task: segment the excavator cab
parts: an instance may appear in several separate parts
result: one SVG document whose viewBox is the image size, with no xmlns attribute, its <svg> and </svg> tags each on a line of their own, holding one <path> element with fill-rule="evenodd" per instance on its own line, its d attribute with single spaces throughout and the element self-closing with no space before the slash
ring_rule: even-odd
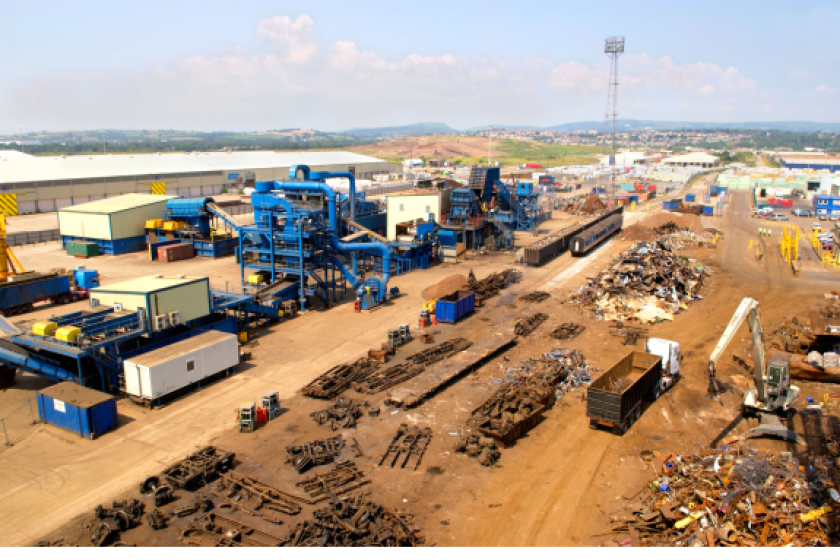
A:
<svg viewBox="0 0 840 560">
<path fill-rule="evenodd" d="M 774 399 L 779 397 L 790 385 L 790 361 L 789 356 L 783 355 L 776 355 L 768 362 L 766 380 L 768 396 Z"/>
</svg>

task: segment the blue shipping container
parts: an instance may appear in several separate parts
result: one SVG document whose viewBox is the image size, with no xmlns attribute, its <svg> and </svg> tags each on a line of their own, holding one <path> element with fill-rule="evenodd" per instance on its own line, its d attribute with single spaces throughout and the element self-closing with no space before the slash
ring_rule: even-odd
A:
<svg viewBox="0 0 840 560">
<path fill-rule="evenodd" d="M 695 202 L 695 194 L 691 193 L 693 194 L 687 194 L 685 197 L 685 201 L 688 202 Z"/>
<path fill-rule="evenodd" d="M 113 396 L 69 382 L 65 382 L 43 389 L 37 393 L 37 402 L 40 419 L 46 422 L 91 439 L 95 438 L 118 424 L 116 402 Z"/>
<path fill-rule="evenodd" d="M 713 206 L 704 206 L 703 209 L 703 215 L 714 215 L 713 212 Z"/>
<path fill-rule="evenodd" d="M 458 320 L 471 312 L 475 310 L 475 293 L 471 291 L 458 291 L 443 297 L 436 300 L 435 309 L 436 321 L 444 323 L 454 323 Z"/>
</svg>

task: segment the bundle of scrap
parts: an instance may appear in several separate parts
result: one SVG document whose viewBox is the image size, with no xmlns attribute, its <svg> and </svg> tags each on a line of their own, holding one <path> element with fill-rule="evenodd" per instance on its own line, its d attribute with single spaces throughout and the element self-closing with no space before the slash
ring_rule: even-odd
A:
<svg viewBox="0 0 840 560">
<path fill-rule="evenodd" d="M 492 273 L 481 280 L 477 280 L 471 269 L 468 276 L 468 286 L 482 301 L 497 295 L 501 290 L 506 288 L 512 284 L 520 281 L 522 277 L 522 273 L 515 269 L 508 269 L 498 272 Z"/>
<path fill-rule="evenodd" d="M 591 309 L 597 318 L 610 321 L 625 321 L 636 319 L 644 323 L 653 323 L 673 319 L 674 315 L 687 308 L 689 303 L 700 298 L 697 294 L 702 287 L 705 276 L 709 275 L 708 269 L 691 259 L 679 256 L 658 242 L 642 242 L 623 253 L 606 269 L 579 289 L 571 300 Z"/>
<path fill-rule="evenodd" d="M 301 390 L 304 395 L 316 398 L 327 399 L 332 399 L 347 389 L 355 382 L 365 379 L 377 369 L 378 364 L 369 358 L 364 357 L 351 364 L 342 364 L 329 370 L 317 378 Z"/>
<path fill-rule="evenodd" d="M 424 545 L 424 538 L 419 528 L 413 524 L 411 515 L 386 508 L 368 500 L 366 496 L 333 498 L 329 505 L 314 512 L 312 519 L 296 525 L 282 542 L 286 546 L 302 547 L 307 546 L 319 547 L 334 546 L 400 546 L 409 547 Z"/>
<path fill-rule="evenodd" d="M 828 546 L 837 543 L 837 509 L 840 505 L 840 498 L 831 481 L 837 470 L 824 456 L 807 465 L 801 465 L 788 452 L 777 455 L 752 450 L 745 453 L 710 450 L 696 455 L 680 457 L 672 455 L 664 459 L 660 468 L 661 475 L 651 481 L 635 496 L 629 498 L 623 511 L 614 517 L 613 533 L 630 535 L 618 544 L 637 546 Z M 652 461 L 655 454 L 643 451 L 643 460 Z"/>
</svg>

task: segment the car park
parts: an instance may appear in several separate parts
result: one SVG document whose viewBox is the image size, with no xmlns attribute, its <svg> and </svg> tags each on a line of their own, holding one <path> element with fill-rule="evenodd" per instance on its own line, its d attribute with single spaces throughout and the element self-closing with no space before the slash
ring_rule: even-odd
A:
<svg viewBox="0 0 840 560">
<path fill-rule="evenodd" d="M 774 221 L 788 221 L 789 217 L 785 215 L 781 214 L 773 214 L 771 218 Z"/>
</svg>

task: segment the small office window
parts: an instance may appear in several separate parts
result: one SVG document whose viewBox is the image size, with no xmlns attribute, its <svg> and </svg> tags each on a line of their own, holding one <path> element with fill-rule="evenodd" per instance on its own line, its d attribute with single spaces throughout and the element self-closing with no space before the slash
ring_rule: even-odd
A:
<svg viewBox="0 0 840 560">
<path fill-rule="evenodd" d="M 402 212 L 404 211 L 404 204 L 401 203 L 399 206 L 399 211 Z"/>
<path fill-rule="evenodd" d="M 186 364 L 186 366 L 187 372 L 191 372 L 195 370 L 195 360 L 188 360 Z"/>
<path fill-rule="evenodd" d="M 428 204 L 427 206 L 426 204 L 425 209 L 426 214 L 429 214 L 431 212 L 431 208 Z"/>
</svg>

